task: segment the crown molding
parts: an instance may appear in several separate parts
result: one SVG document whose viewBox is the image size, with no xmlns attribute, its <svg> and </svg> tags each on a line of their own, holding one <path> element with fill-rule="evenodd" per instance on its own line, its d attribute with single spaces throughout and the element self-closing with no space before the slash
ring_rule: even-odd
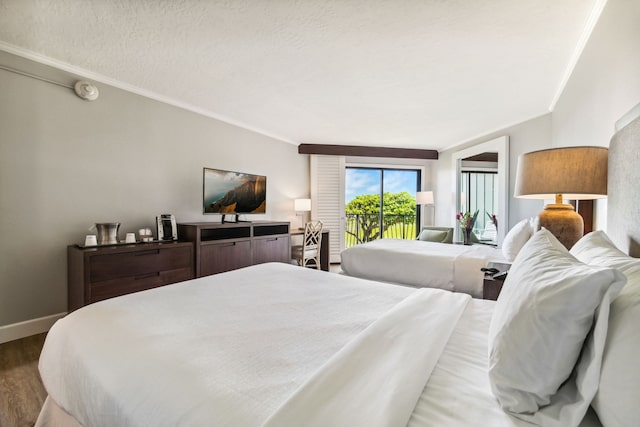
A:
<svg viewBox="0 0 640 427">
<path fill-rule="evenodd" d="M 247 130 L 266 136 L 273 139 L 295 145 L 299 144 L 298 143 L 286 137 L 280 136 L 237 120 L 213 112 L 146 89 L 141 88 L 101 74 L 75 66 L 17 46 L 0 41 L 0 50 L 45 65 L 70 73 L 83 78 L 95 81 L 135 94 L 176 107 Z"/>
</svg>

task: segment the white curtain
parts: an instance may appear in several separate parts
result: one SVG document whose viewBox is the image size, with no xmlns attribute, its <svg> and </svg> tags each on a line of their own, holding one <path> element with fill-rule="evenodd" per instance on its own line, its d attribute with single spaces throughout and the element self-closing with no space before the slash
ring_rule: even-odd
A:
<svg viewBox="0 0 640 427">
<path fill-rule="evenodd" d="M 344 190 L 345 156 L 310 155 L 310 175 L 312 208 L 311 219 L 322 221 L 324 228 L 329 230 L 330 246 L 329 251 L 331 263 L 340 263 L 340 251 L 344 246 L 344 221 L 345 217 Z"/>
</svg>

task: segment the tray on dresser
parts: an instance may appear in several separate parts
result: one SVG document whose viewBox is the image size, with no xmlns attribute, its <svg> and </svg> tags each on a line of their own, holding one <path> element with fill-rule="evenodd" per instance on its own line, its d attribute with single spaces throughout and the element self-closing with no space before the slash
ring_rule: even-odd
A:
<svg viewBox="0 0 640 427">
<path fill-rule="evenodd" d="M 104 244 L 90 245 L 80 244 L 82 243 L 75 244 L 76 247 L 83 249 L 99 248 L 104 247 L 116 246 L 137 245 L 144 245 L 152 243 L 170 243 L 177 242 L 177 240 L 152 240 L 150 241 L 143 241 L 129 242 L 121 241 L 117 243 Z"/>
</svg>

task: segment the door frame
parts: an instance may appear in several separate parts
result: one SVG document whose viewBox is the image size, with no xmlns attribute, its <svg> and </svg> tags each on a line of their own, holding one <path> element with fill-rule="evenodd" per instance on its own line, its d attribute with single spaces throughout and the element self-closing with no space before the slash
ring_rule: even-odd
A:
<svg viewBox="0 0 640 427">
<path fill-rule="evenodd" d="M 505 135 L 483 143 L 452 153 L 453 172 L 454 176 L 452 181 L 454 186 L 455 202 L 454 212 L 451 213 L 453 218 L 460 211 L 461 207 L 460 183 L 461 179 L 462 160 L 466 158 L 486 152 L 494 152 L 498 154 L 498 189 L 499 193 L 498 202 L 498 216 L 497 239 L 499 245 L 502 242 L 507 231 L 508 217 L 509 185 L 509 136 Z M 454 229 L 456 239 L 461 241 L 457 225 Z"/>
</svg>

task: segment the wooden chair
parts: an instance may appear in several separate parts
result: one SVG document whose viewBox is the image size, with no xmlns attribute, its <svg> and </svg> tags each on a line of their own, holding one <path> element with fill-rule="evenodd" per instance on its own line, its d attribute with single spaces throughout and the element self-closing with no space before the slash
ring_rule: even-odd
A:
<svg viewBox="0 0 640 427">
<path fill-rule="evenodd" d="M 305 228 L 302 245 L 296 245 L 292 247 L 292 258 L 296 260 L 299 265 L 305 267 L 315 267 L 316 269 L 320 269 L 320 252 L 323 224 L 319 221 L 305 223 Z"/>
</svg>

